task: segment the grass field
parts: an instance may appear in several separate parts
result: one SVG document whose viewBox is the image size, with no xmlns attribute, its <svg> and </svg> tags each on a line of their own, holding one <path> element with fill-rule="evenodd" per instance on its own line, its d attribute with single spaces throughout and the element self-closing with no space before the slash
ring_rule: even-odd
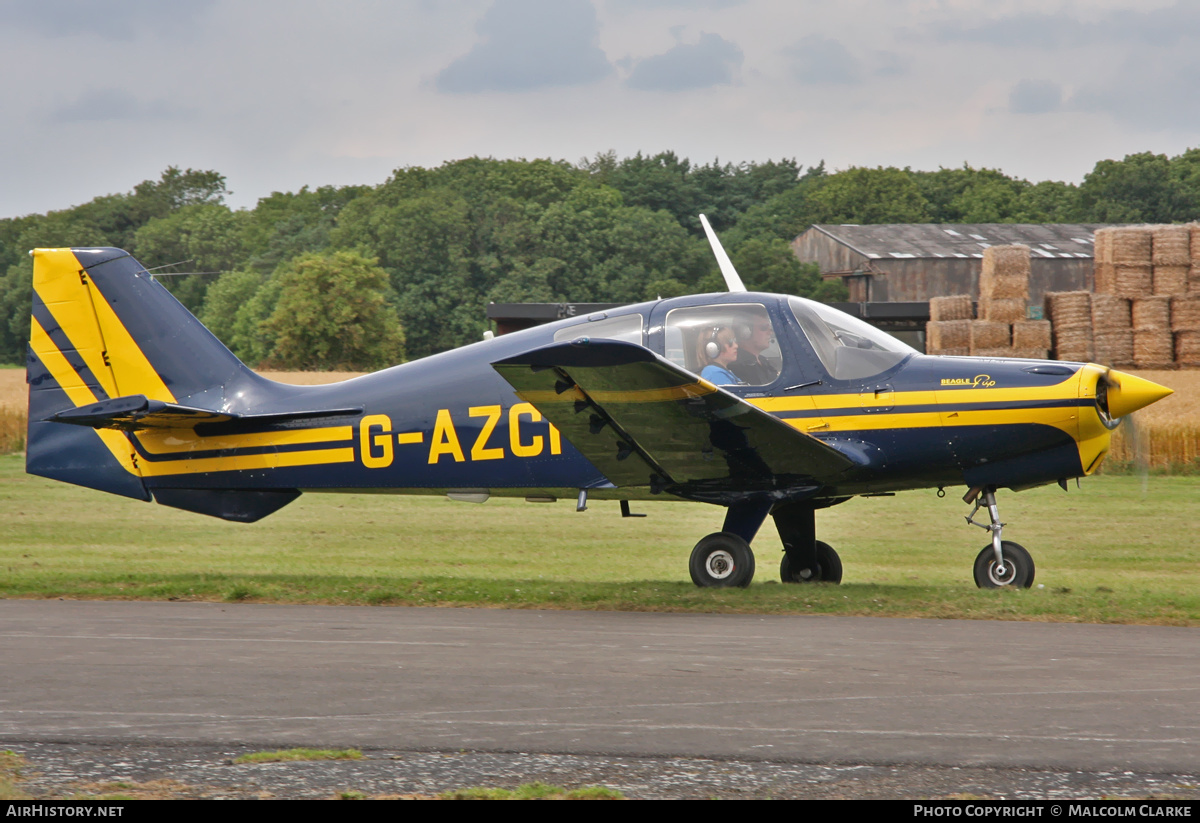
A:
<svg viewBox="0 0 1200 823">
<path fill-rule="evenodd" d="M 1194 535 L 1200 477 L 1151 477 L 1109 477 L 1089 479 L 1068 494 L 1055 487 L 999 496 L 1006 538 L 1025 544 L 1039 566 L 1033 590 L 979 591 L 972 582 L 971 565 L 987 536 L 962 522 L 968 508 L 952 494 L 941 500 L 931 491 L 853 501 L 818 514 L 819 535 L 840 551 L 845 567 L 844 585 L 785 586 L 776 582 L 780 547 L 770 523 L 757 540 L 758 575 L 749 590 L 699 590 L 692 585 L 685 567 L 692 544 L 720 526 L 721 510 L 697 504 L 661 502 L 634 506 L 650 517 L 622 520 L 615 502 L 594 502 L 583 515 L 573 512 L 573 502 L 537 504 L 495 499 L 483 505 L 450 502 L 444 498 L 312 493 L 257 524 L 234 524 L 24 475 L 20 456 L 0 457 L 0 509 L 6 522 L 0 544 L 0 597 L 145 599 L 309 603 L 865 615 L 1200 625 L 1200 549 Z"/>
</svg>

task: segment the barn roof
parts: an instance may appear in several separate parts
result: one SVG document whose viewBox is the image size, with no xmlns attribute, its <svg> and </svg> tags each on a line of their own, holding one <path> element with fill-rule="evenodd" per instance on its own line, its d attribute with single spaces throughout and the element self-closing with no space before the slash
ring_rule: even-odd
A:
<svg viewBox="0 0 1200 823">
<path fill-rule="evenodd" d="M 819 232 L 871 259 L 942 258 L 981 258 L 984 249 L 990 246 L 1016 244 L 1029 246 L 1033 258 L 1093 258 L 1093 231 L 1110 224 L 902 224 L 856 225 L 814 224 L 809 232 Z"/>
</svg>

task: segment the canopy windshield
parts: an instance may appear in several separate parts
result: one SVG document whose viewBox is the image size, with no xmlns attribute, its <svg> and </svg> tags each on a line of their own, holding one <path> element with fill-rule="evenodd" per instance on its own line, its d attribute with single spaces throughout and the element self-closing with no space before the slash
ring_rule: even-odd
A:
<svg viewBox="0 0 1200 823">
<path fill-rule="evenodd" d="M 799 297 L 789 297 L 789 306 L 815 352 L 830 375 L 836 380 L 856 380 L 867 379 L 886 371 L 917 351 L 895 338 L 854 317 L 817 302 Z"/>
</svg>

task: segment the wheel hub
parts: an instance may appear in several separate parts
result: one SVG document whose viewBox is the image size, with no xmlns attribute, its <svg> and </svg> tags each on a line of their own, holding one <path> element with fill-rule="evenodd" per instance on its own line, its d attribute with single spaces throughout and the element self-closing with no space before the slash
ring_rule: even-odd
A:
<svg viewBox="0 0 1200 823">
<path fill-rule="evenodd" d="M 713 578 L 718 580 L 727 578 L 734 572 L 735 566 L 733 558 L 731 554 L 724 550 L 718 550 L 709 555 L 706 561 L 706 567 L 708 572 Z"/>
<path fill-rule="evenodd" d="M 1013 582 L 1015 575 L 1015 566 L 1011 563 L 1002 565 L 998 564 L 993 561 L 989 566 L 988 573 L 990 580 L 998 586 L 1006 586 Z"/>
</svg>

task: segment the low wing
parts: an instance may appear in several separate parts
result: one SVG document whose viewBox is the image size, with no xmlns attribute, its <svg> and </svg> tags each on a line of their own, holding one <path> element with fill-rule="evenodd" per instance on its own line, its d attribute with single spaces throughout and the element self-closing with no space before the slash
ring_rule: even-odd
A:
<svg viewBox="0 0 1200 823">
<path fill-rule="evenodd" d="M 621 341 L 581 339 L 570 343 L 558 343 L 495 362 L 491 366 L 515 388 L 519 397 L 531 404 L 565 434 L 572 444 L 617 486 L 647 486 L 689 498 L 714 501 L 769 491 L 792 491 L 825 485 L 858 465 L 843 454 L 642 347 Z"/>
</svg>

